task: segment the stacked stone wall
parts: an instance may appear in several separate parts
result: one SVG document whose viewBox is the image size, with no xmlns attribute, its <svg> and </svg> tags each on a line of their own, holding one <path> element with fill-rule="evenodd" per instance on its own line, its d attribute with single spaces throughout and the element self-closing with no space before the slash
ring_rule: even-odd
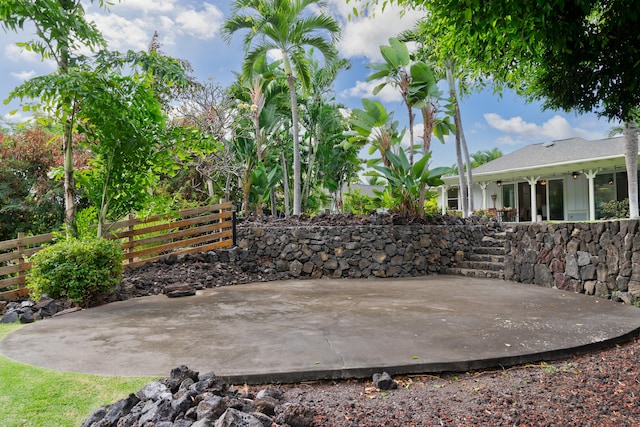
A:
<svg viewBox="0 0 640 427">
<path fill-rule="evenodd" d="M 256 264 L 261 271 L 289 273 L 292 277 L 330 277 L 334 278 L 345 277 L 353 278 L 421 276 L 440 272 L 480 242 L 486 230 L 483 225 L 465 226 L 413 225 L 392 226 L 388 225 L 368 225 L 364 226 L 347 226 L 269 227 L 239 227 L 238 232 L 238 246 L 247 252 L 247 259 Z"/>
<path fill-rule="evenodd" d="M 599 296 L 606 296 L 629 303 L 640 301 L 640 236 L 638 219 L 620 221 L 585 223 L 519 224 L 513 225 L 513 231 L 507 234 L 507 256 L 505 260 L 505 279 L 521 282 L 562 289 Z"/>
</svg>

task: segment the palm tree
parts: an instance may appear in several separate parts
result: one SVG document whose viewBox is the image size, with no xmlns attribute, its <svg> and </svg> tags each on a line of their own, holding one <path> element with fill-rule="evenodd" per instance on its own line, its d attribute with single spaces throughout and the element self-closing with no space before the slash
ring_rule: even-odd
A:
<svg viewBox="0 0 640 427">
<path fill-rule="evenodd" d="M 638 123 L 634 120 L 629 120 L 625 125 L 623 134 L 625 139 L 625 160 L 628 179 L 629 210 L 630 218 L 639 218 L 638 195 L 638 182 L 637 178 L 638 160 Z"/>
<path fill-rule="evenodd" d="M 609 133 L 609 138 L 622 133 L 625 139 L 625 160 L 628 179 L 629 213 L 630 218 L 637 218 L 640 216 L 638 199 L 638 185 L 637 174 L 638 160 L 638 124 L 636 120 L 631 120 L 623 125 L 614 126 Z"/>
<path fill-rule="evenodd" d="M 335 19 L 327 12 L 315 13 L 326 8 L 326 3 L 322 0 L 235 0 L 231 7 L 232 15 L 224 24 L 222 30 L 223 37 L 228 43 L 233 34 L 241 30 L 247 30 L 244 39 L 246 54 L 243 70 L 243 74 L 250 75 L 254 63 L 269 50 L 278 50 L 282 56 L 283 65 L 289 87 L 291 103 L 293 140 L 294 196 L 294 215 L 301 214 L 301 166 L 298 121 L 298 112 L 295 79 L 299 80 L 304 87 L 308 87 L 310 78 L 308 48 L 314 48 L 328 61 L 334 60 L 337 56 L 335 45 L 340 35 L 340 28 Z"/>
<path fill-rule="evenodd" d="M 484 164 L 485 164 L 498 158 L 502 157 L 503 153 L 499 148 L 494 148 L 490 150 L 479 151 L 470 155 L 472 160 L 471 165 L 472 169 Z"/>
</svg>

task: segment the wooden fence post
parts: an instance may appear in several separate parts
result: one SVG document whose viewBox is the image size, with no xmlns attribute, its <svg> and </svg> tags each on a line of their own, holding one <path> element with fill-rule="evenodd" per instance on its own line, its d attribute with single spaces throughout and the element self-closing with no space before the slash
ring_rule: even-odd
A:
<svg viewBox="0 0 640 427">
<path fill-rule="evenodd" d="M 134 238 L 133 234 L 134 228 L 134 226 L 131 222 L 128 226 L 129 235 L 128 239 L 129 245 L 129 247 L 127 251 L 127 262 L 129 263 L 133 263 L 133 258 L 132 254 L 134 250 L 133 244 Z M 131 212 L 128 216 L 129 221 L 132 221 L 134 218 L 134 216 Z"/>
<path fill-rule="evenodd" d="M 18 239 L 17 245 L 18 257 L 18 264 L 19 268 L 18 275 L 19 280 L 18 287 L 20 289 L 24 288 L 26 280 L 25 278 L 24 263 L 25 263 L 24 256 L 24 249 L 25 249 L 23 241 L 24 237 L 25 237 L 24 232 L 19 232 L 17 237 Z"/>
</svg>

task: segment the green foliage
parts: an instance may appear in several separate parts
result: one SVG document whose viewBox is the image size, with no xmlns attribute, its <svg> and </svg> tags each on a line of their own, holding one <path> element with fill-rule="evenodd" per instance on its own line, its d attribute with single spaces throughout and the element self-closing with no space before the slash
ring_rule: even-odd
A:
<svg viewBox="0 0 640 427">
<path fill-rule="evenodd" d="M 377 209 L 376 198 L 362 193 L 357 187 L 343 195 L 344 201 L 344 206 L 343 210 L 345 213 L 362 214 L 367 214 Z"/>
<path fill-rule="evenodd" d="M 385 166 L 389 165 L 386 154 L 399 145 L 403 134 L 398 131 L 398 122 L 393 120 L 393 114 L 387 112 L 384 106 L 378 101 L 372 101 L 365 98 L 362 102 L 364 109 L 353 109 L 349 120 L 349 124 L 351 129 L 349 133 L 350 137 L 348 143 L 360 148 L 370 143 L 369 154 L 371 155 L 377 150 L 381 156 L 382 162 Z"/>
<path fill-rule="evenodd" d="M 44 248 L 31 257 L 32 267 L 31 274 L 28 279 L 27 286 L 31 292 L 31 297 L 37 301 L 44 293 L 53 298 L 67 298 L 86 307 L 96 303 L 101 296 L 112 294 L 121 280 L 123 268 L 121 247 L 119 241 L 101 239 L 85 240 L 69 239 Z"/>
<path fill-rule="evenodd" d="M 16 237 L 18 232 L 29 234 L 43 234 L 59 229 L 64 217 L 61 185 L 48 177 L 48 171 L 60 161 L 59 148 L 59 135 L 38 125 L 24 125 L 7 134 L 0 131 L 0 240 L 8 240 Z"/>
<path fill-rule="evenodd" d="M 424 208 L 424 212 L 425 216 L 429 217 L 433 217 L 441 215 L 441 209 L 438 203 L 438 195 L 433 192 L 430 193 L 426 199 Z"/>
<path fill-rule="evenodd" d="M 637 36 L 638 16 L 636 9 L 626 2 L 598 0 L 578 0 L 574 1 L 552 0 L 544 2 L 511 1 L 427 0 L 397 0 L 402 4 L 420 4 L 426 6 L 433 29 L 432 36 L 441 51 L 454 52 L 480 74 L 491 75 L 493 82 L 510 87 L 534 99 L 543 99 L 547 107 L 593 112 L 623 121 L 629 120 L 640 103 L 640 40 Z"/>
<path fill-rule="evenodd" d="M 77 221 L 78 239 L 90 239 L 94 238 L 97 234 L 98 222 L 98 209 L 94 206 L 90 206 L 86 208 L 81 210 L 77 214 Z"/>
<path fill-rule="evenodd" d="M 621 201 L 612 200 L 608 202 L 602 204 L 600 208 L 601 215 L 603 219 L 625 218 L 629 218 L 629 200 L 630 199 L 626 198 Z"/>
<path fill-rule="evenodd" d="M 307 13 L 312 9 L 326 7 L 326 2 L 319 0 L 294 1 L 286 0 L 235 0 L 231 6 L 232 14 L 222 27 L 222 36 L 228 43 L 234 33 L 241 31 L 245 33 L 244 41 L 245 59 L 243 66 L 243 74 L 250 77 L 255 63 L 271 50 L 278 50 L 282 55 L 282 62 L 290 92 L 293 145 L 293 212 L 295 216 L 302 213 L 302 187 L 301 156 L 296 87 L 296 80 L 301 83 L 303 88 L 309 88 L 311 80 L 311 67 L 310 52 L 321 55 L 328 63 L 335 60 L 339 54 L 335 46 L 340 36 L 340 28 L 336 20 L 328 13 Z"/>
<path fill-rule="evenodd" d="M 419 205 L 420 193 L 423 185 L 432 186 L 442 185 L 442 181 L 440 178 L 446 170 L 445 168 L 438 168 L 431 171 L 428 170 L 428 162 L 431 156 L 431 151 L 425 155 L 412 166 L 407 158 L 403 148 L 399 147 L 397 155 L 390 152 L 386 153 L 386 156 L 389 161 L 389 166 L 381 166 L 375 162 L 370 162 L 370 166 L 375 170 L 366 174 L 370 176 L 377 176 L 383 178 L 387 181 L 388 189 L 387 193 L 399 202 L 393 209 L 401 213 L 418 216 L 422 214 L 422 210 Z"/>
</svg>

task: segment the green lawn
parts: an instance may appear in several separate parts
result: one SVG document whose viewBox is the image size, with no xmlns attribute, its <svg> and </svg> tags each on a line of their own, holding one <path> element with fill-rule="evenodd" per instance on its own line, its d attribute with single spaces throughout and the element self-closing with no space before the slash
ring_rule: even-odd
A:
<svg viewBox="0 0 640 427">
<path fill-rule="evenodd" d="M 147 377 L 113 377 L 68 373 L 26 365 L 0 355 L 0 427 L 35 427 L 39 426 L 46 427 L 79 426 L 92 411 L 103 405 L 110 404 L 135 392 L 154 378 Z M 10 333 L 20 328 L 19 324 L 0 324 L 0 340 Z"/>
</svg>

